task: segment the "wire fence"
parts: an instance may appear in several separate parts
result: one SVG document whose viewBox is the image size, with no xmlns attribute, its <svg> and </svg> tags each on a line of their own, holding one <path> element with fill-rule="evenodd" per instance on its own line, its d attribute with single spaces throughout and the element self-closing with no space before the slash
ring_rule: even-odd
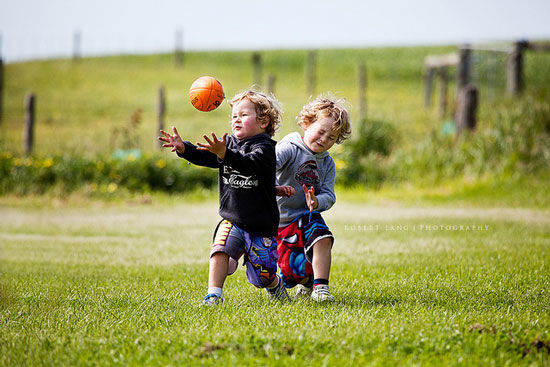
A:
<svg viewBox="0 0 550 367">
<path fill-rule="evenodd" d="M 448 94 L 449 84 L 456 83 L 454 101 L 459 100 L 460 90 L 465 87 L 475 88 L 475 93 L 482 102 L 492 102 L 522 93 L 526 88 L 542 93 L 550 86 L 550 45 L 545 43 L 530 43 L 526 41 L 518 41 L 512 44 L 482 45 L 464 45 L 460 47 L 458 52 L 442 55 L 428 55 L 425 60 L 425 106 L 431 106 L 434 82 L 437 78 L 439 82 L 439 116 L 443 118 L 450 113 L 449 108 Z"/>
<path fill-rule="evenodd" d="M 494 101 L 505 96 L 508 92 L 508 77 L 510 57 L 511 52 L 513 51 L 511 47 L 476 47 L 472 48 L 471 65 L 471 82 L 476 85 L 484 97 L 490 101 Z M 523 87 L 528 87 L 534 89 L 546 88 L 550 83 L 550 52 L 540 52 L 527 49 L 523 55 L 521 72 L 521 76 Z"/>
<path fill-rule="evenodd" d="M 505 49 L 480 49 L 472 49 L 471 62 L 471 82 L 476 85 L 481 94 L 489 101 L 493 101 L 498 98 L 502 98 L 506 93 L 506 78 L 508 55 L 510 51 Z"/>
</svg>

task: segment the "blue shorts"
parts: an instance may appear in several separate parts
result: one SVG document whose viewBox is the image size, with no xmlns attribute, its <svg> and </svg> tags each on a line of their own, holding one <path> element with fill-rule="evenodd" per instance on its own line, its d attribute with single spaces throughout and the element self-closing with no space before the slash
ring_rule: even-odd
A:
<svg viewBox="0 0 550 367">
<path fill-rule="evenodd" d="M 276 279 L 278 255 L 276 237 L 267 238 L 267 237 L 254 236 L 226 220 L 222 220 L 215 229 L 214 236 L 210 256 L 219 252 L 226 253 L 229 257 L 229 264 L 228 275 L 234 273 L 237 267 L 239 258 L 244 254 L 244 265 L 246 265 L 246 270 L 247 280 L 256 287 L 264 288 L 273 282 Z"/>
</svg>

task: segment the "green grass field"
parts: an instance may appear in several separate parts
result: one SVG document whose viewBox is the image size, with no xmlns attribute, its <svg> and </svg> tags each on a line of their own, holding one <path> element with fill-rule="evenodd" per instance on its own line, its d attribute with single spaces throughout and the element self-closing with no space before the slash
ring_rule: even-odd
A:
<svg viewBox="0 0 550 367">
<path fill-rule="evenodd" d="M 458 194 L 459 205 L 434 205 L 429 202 L 407 205 L 397 202 L 373 204 L 343 200 L 325 215 L 337 239 L 334 247 L 331 286 L 336 302 L 323 305 L 305 302 L 282 305 L 268 301 L 266 293 L 247 284 L 242 268 L 226 280 L 224 305 L 205 309 L 198 306 L 206 291 L 209 243 L 217 219 L 216 202 L 165 196 L 154 197 L 152 203 L 89 201 L 68 203 L 48 200 L 2 199 L 0 215 L 7 220 L 0 221 L 0 365 L 297 365 L 466 365 L 487 366 L 522 365 L 541 366 L 550 365 L 550 265 L 550 211 L 547 207 L 499 207 L 497 198 L 483 207 L 468 205 Z"/>
<path fill-rule="evenodd" d="M 423 159 L 407 156 L 450 117 L 438 118 L 436 95 L 432 108 L 424 108 L 423 57 L 455 51 L 456 46 L 370 49 L 318 50 L 318 92 L 331 92 L 351 102 L 352 123 L 357 123 L 356 67 L 361 60 L 368 66 L 368 116 L 393 125 L 400 159 L 417 159 L 416 163 L 444 170 L 463 158 L 474 161 L 462 174 L 447 174 L 437 181 L 426 168 L 396 182 L 389 180 L 376 190 L 369 186 L 337 187 L 338 203 L 324 216 L 336 237 L 331 276 L 332 304 L 298 302 L 282 305 L 270 302 L 265 292 L 247 284 L 243 268 L 225 282 L 223 306 L 211 308 L 199 307 L 207 288 L 209 246 L 217 217 L 216 191 L 196 188 L 184 195 L 131 191 L 113 181 L 83 183 L 74 190 L 63 190 L 61 184 L 44 191 L 33 189 L 18 191 L 12 187 L 0 201 L 0 366 L 150 365 L 290 365 L 294 366 L 351 365 L 550 366 L 550 208 L 547 138 L 547 101 L 550 72 L 549 55 L 526 54 L 526 97 L 518 106 L 503 94 L 503 85 L 492 91 L 480 84 L 479 135 L 503 144 L 485 149 L 480 138 L 469 140 L 481 148 L 447 144 L 441 138 Z M 54 165 L 50 156 L 62 154 L 78 166 L 82 155 L 104 157 L 123 147 L 119 132 L 139 109 L 143 111 L 136 131 L 137 147 L 148 154 L 156 150 L 156 102 L 158 85 L 166 86 L 168 111 L 165 125 L 176 124 L 183 137 L 196 142 L 204 133 L 229 131 L 229 105 L 206 114 L 193 110 L 186 93 L 194 78 L 212 74 L 223 82 L 228 98 L 252 84 L 251 52 L 186 53 L 183 68 L 175 68 L 172 55 L 120 56 L 72 60 L 51 60 L 9 64 L 5 67 L 4 114 L 0 126 L 0 154 L 17 157 L 17 165 Z M 264 79 L 270 72 L 276 76 L 275 94 L 284 105 L 284 125 L 275 140 L 296 129 L 295 116 L 309 97 L 305 89 L 304 50 L 263 51 Z M 20 158 L 23 151 L 24 97 L 31 91 L 37 93 L 36 160 Z M 440 166 L 436 156 L 451 152 L 459 157 Z M 503 120 L 511 130 L 490 129 Z M 173 159 L 175 154 L 161 152 L 158 160 Z M 534 131 L 545 135 L 537 139 L 527 133 Z M 501 170 L 500 161 L 515 163 Z M 96 185 L 106 190 L 90 190 Z"/>
</svg>

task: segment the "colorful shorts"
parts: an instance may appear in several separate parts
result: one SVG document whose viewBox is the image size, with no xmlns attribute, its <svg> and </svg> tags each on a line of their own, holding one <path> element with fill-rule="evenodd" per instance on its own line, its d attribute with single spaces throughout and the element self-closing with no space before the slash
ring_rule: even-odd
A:
<svg viewBox="0 0 550 367">
<path fill-rule="evenodd" d="M 334 243 L 334 238 L 319 212 L 307 212 L 297 218 L 287 226 L 279 229 L 278 234 L 278 250 L 279 256 L 278 263 L 286 287 L 289 288 L 298 284 L 309 285 L 313 284 L 313 272 L 311 263 L 313 256 L 313 247 L 315 243 L 324 238 L 330 238 Z"/>
<path fill-rule="evenodd" d="M 259 288 L 264 288 L 273 282 L 276 276 L 278 255 L 275 237 L 268 238 L 264 237 L 254 236 L 226 220 L 222 220 L 218 225 L 214 233 L 213 244 L 210 256 L 218 252 L 226 253 L 230 257 L 228 275 L 234 273 L 237 267 L 239 258 L 244 254 L 244 265 L 246 265 L 246 273 L 248 282 Z"/>
</svg>

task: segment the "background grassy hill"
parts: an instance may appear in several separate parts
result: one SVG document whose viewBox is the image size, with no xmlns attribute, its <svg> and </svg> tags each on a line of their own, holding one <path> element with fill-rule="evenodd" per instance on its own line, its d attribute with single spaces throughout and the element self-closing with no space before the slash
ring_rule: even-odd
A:
<svg viewBox="0 0 550 367">
<path fill-rule="evenodd" d="M 459 176 L 477 180 L 487 172 L 511 175 L 521 168 L 520 175 L 550 171 L 548 140 L 550 136 L 550 55 L 526 52 L 525 57 L 526 92 L 514 100 L 505 95 L 505 54 L 473 53 L 473 75 L 480 92 L 477 138 L 467 141 L 441 136 L 441 126 L 452 117 L 455 90 L 453 74 L 448 92 L 450 104 L 447 116 L 440 117 L 437 110 L 439 84 L 435 84 L 432 107 L 424 108 L 424 60 L 427 55 L 448 53 L 458 50 L 455 46 L 442 47 L 426 47 L 317 50 L 317 94 L 328 92 L 348 100 L 354 126 L 353 140 L 372 140 L 377 134 L 388 140 L 387 153 L 371 152 L 372 147 L 354 147 L 348 142 L 332 151 L 343 167 L 349 162 L 360 162 L 361 167 L 346 167 L 343 183 L 350 184 L 367 182 L 378 187 L 383 182 L 423 179 L 428 176 L 438 179 Z M 34 152 L 36 157 L 108 157 L 118 149 L 137 148 L 155 159 L 146 164 L 165 165 L 156 159 L 173 161 L 175 157 L 168 152 L 158 152 L 157 135 L 157 90 L 162 85 L 166 88 L 167 108 L 165 127 L 176 125 L 183 137 L 193 142 L 201 140 L 202 135 L 211 131 L 221 134 L 230 131 L 229 121 L 230 107 L 225 103 L 215 111 L 205 113 L 194 110 L 188 99 L 188 88 L 198 76 L 213 75 L 223 83 L 227 99 L 253 84 L 252 51 L 236 52 L 190 52 L 185 54 L 183 67 L 175 67 L 173 54 L 87 58 L 79 60 L 48 60 L 7 64 L 5 68 L 4 114 L 0 126 L 0 151 L 11 157 L 23 154 L 24 98 L 30 92 L 35 92 L 37 100 L 37 115 Z M 274 93 L 284 106 L 284 123 L 275 140 L 297 129 L 295 118 L 303 105 L 312 98 L 306 90 L 305 62 L 308 50 L 261 51 L 263 69 L 262 84 L 266 84 L 268 73 L 276 77 Z M 360 130 L 358 106 L 357 65 L 363 61 L 367 68 L 367 112 L 369 126 L 381 127 L 380 131 Z M 6 175 L 13 175 L 12 166 L 51 166 L 50 161 L 40 163 L 10 161 L 6 166 Z M 121 186 L 124 182 L 114 179 L 122 174 L 112 173 L 106 178 Z M 160 179 L 172 182 L 174 178 Z M 146 175 L 131 173 L 135 177 Z"/>
<path fill-rule="evenodd" d="M 36 154 L 68 153 L 100 153 L 112 151 L 112 129 L 125 125 L 138 108 L 143 110 L 139 134 L 141 150 L 149 151 L 155 149 L 157 89 L 161 85 L 165 85 L 167 96 L 167 124 L 174 123 L 180 127 L 180 131 L 193 141 L 208 131 L 228 131 L 229 107 L 226 103 L 216 111 L 204 113 L 195 110 L 188 101 L 188 89 L 194 79 L 203 75 L 213 75 L 223 83 L 228 98 L 253 84 L 251 52 L 191 52 L 185 54 L 183 67 L 176 68 L 173 55 L 121 56 L 82 59 L 76 63 L 71 60 L 51 60 L 7 64 L 5 72 L 4 116 L 0 130 L 0 140 L 3 150 L 22 151 L 23 108 L 25 95 L 33 91 L 37 97 Z M 367 96 L 369 117 L 389 122 L 398 127 L 403 145 L 410 145 L 439 124 L 436 107 L 424 109 L 423 61 L 426 55 L 453 52 L 456 46 L 443 47 L 393 48 L 324 50 L 318 51 L 317 92 L 331 92 L 349 100 L 353 117 L 357 119 L 357 64 L 361 61 L 367 65 L 368 85 Z M 299 50 L 262 51 L 264 85 L 268 74 L 276 75 L 275 94 L 285 107 L 284 124 L 277 138 L 296 129 L 295 118 L 301 107 L 310 97 L 306 90 L 305 70 L 306 51 Z M 528 88 L 535 90 L 550 85 L 550 57 L 528 54 L 526 76 Z M 480 121 L 483 121 L 487 108 L 492 108 L 481 93 Z M 455 91 L 451 84 L 450 95 Z"/>
<path fill-rule="evenodd" d="M 188 99 L 188 89 L 195 78 L 204 75 L 213 75 L 221 81 L 229 98 L 254 83 L 250 52 L 212 52 L 208 53 L 186 53 L 183 68 L 175 67 L 173 55 L 127 56 L 83 59 L 76 63 L 71 60 L 52 60 L 10 64 L 6 66 L 5 117 L 2 126 L 2 144 L 9 150 L 18 151 L 22 150 L 21 133 L 24 119 L 23 104 L 25 95 L 31 91 L 37 94 L 37 130 L 36 153 L 74 152 L 101 153 L 114 149 L 110 145 L 113 128 L 124 125 L 136 110 L 143 109 L 143 120 L 139 132 L 141 148 L 147 151 L 155 148 L 157 90 L 160 85 L 165 85 L 167 96 L 167 122 L 180 126 L 180 131 L 194 141 L 207 131 L 228 131 L 230 107 L 226 104 L 214 112 L 202 113 L 192 107 Z M 357 116 L 357 112 L 353 107 L 357 102 L 356 69 L 360 60 L 367 64 L 369 81 L 368 100 L 370 115 L 391 121 L 401 127 L 413 139 L 435 125 L 433 111 L 421 109 L 423 99 L 422 68 L 424 56 L 430 53 L 450 52 L 454 47 L 443 48 L 344 50 L 322 50 L 318 52 L 317 92 L 332 92 L 338 96 L 346 97 L 352 105 L 352 115 Z M 270 72 L 276 76 L 275 93 L 284 106 L 284 124 L 277 138 L 296 129 L 295 116 L 310 97 L 307 93 L 304 67 L 307 51 L 262 51 L 264 82 Z"/>
</svg>

